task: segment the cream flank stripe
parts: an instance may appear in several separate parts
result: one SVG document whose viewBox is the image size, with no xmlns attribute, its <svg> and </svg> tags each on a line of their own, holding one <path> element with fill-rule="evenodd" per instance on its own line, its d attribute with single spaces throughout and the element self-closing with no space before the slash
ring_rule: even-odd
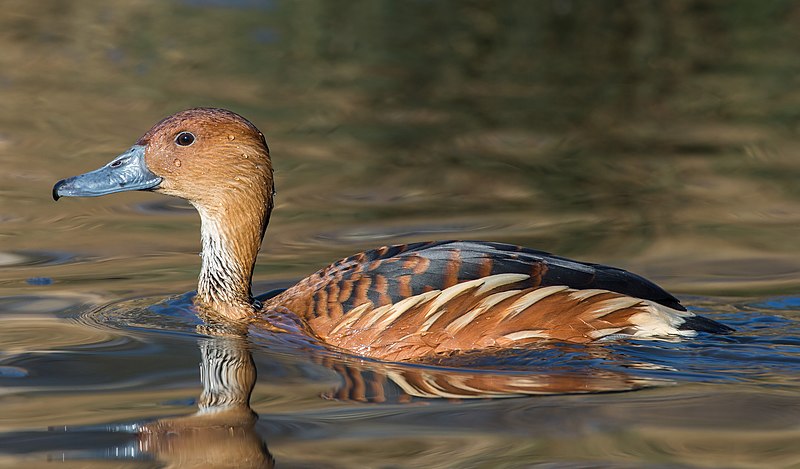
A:
<svg viewBox="0 0 800 469">
<path fill-rule="evenodd" d="M 386 328 L 396 320 L 404 313 L 417 305 L 428 301 L 432 298 L 434 298 L 439 291 L 432 291 L 425 294 L 417 295 L 404 299 L 393 305 L 386 305 L 375 310 L 374 315 L 386 316 L 377 323 L 377 328 Z M 378 312 L 382 309 L 386 309 L 386 313 Z"/>
<path fill-rule="evenodd" d="M 620 297 L 611 298 L 598 303 L 595 310 L 593 308 L 591 315 L 592 319 L 597 319 L 617 311 L 638 306 L 646 306 L 643 300 L 636 298 L 624 296 L 618 296 Z"/>
<path fill-rule="evenodd" d="M 507 309 L 502 317 L 498 319 L 498 323 L 507 320 L 511 320 L 523 311 L 539 301 L 549 296 L 568 290 L 568 286 L 558 285 L 556 286 L 551 286 L 534 289 L 534 290 L 522 296 L 511 305 Z"/>
<path fill-rule="evenodd" d="M 600 294 L 609 293 L 609 290 L 595 289 L 587 289 L 583 290 L 575 290 L 570 292 L 569 296 L 576 300 L 583 300 Z"/>
<path fill-rule="evenodd" d="M 454 319 L 450 324 L 446 326 L 445 331 L 455 334 L 475 319 L 480 315 L 488 311 L 494 306 L 506 299 L 519 294 L 522 290 L 510 290 L 508 291 L 500 292 L 490 295 L 485 298 L 472 310 L 466 314 Z"/>
<path fill-rule="evenodd" d="M 344 319 L 333 329 L 326 335 L 330 336 L 333 335 L 340 331 L 342 328 L 351 326 L 351 325 L 364 317 L 360 316 L 372 306 L 372 302 L 368 302 L 352 309 L 343 316 Z M 358 330 L 349 330 L 347 335 L 350 335 L 359 331 Z"/>
<path fill-rule="evenodd" d="M 548 338 L 549 336 L 545 331 L 539 330 L 523 330 L 504 335 L 503 338 L 513 341 L 517 341 L 532 338 Z"/>
</svg>

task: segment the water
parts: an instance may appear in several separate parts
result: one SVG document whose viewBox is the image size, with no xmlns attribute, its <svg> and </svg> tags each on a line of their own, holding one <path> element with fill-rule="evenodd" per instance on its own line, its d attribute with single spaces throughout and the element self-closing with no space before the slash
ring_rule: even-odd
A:
<svg viewBox="0 0 800 469">
<path fill-rule="evenodd" d="M 0 467 L 226 467 L 509 467 L 800 467 L 800 251 L 798 247 L 800 151 L 796 48 L 798 7 L 792 2 L 416 2 L 142 1 L 110 6 L 105 2 L 10 2 L 0 14 L 0 422 Z M 245 340 L 208 333 L 188 306 L 199 266 L 199 218 L 186 203 L 150 194 L 121 194 L 92 200 L 50 200 L 53 182 L 99 166 L 126 148 L 160 117 L 198 104 L 226 107 L 246 115 L 267 134 L 277 172 L 278 201 L 255 274 L 257 293 L 279 288 L 352 252 L 388 243 L 455 238 L 512 242 L 637 271 L 671 290 L 690 308 L 737 328 L 736 335 L 671 342 L 623 341 L 587 346 L 553 344 L 514 353 L 447 358 L 427 366 L 390 364 L 337 355 L 304 340 L 256 332 Z"/>
</svg>

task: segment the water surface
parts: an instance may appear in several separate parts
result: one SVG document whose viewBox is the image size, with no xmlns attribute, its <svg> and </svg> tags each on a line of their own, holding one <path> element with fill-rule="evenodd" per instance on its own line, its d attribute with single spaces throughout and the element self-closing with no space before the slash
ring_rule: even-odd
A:
<svg viewBox="0 0 800 469">
<path fill-rule="evenodd" d="M 796 22 L 800 9 L 792 2 L 419 2 L 143 1 L 110 6 L 103 2 L 11 2 L 0 14 L 0 348 L 0 467 L 38 467 L 57 462 L 64 467 L 263 466 L 293 467 L 795 467 L 800 465 L 800 248 L 797 243 L 800 218 L 800 126 Z M 245 340 L 205 330 L 189 306 L 199 267 L 199 217 L 183 202 L 151 194 L 122 194 L 96 199 L 51 201 L 49 192 L 55 180 L 96 168 L 124 150 L 161 117 L 191 106 L 224 106 L 247 116 L 267 135 L 276 169 L 277 203 L 256 270 L 256 293 L 282 287 L 340 257 L 383 244 L 453 238 L 511 242 L 637 271 L 676 293 L 689 308 L 733 326 L 738 333 L 672 342 L 624 340 L 589 346 L 554 344 L 498 355 L 445 358 L 428 365 L 387 364 L 334 353 L 303 340 L 256 332 Z M 218 400 L 234 403 L 221 412 Z"/>
</svg>

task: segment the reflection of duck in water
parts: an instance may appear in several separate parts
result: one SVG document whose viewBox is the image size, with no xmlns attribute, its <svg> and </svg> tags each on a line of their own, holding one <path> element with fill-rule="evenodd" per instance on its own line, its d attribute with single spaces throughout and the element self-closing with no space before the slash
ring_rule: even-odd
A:
<svg viewBox="0 0 800 469">
<path fill-rule="evenodd" d="M 256 381 L 256 369 L 244 337 L 231 336 L 200 339 L 200 346 L 202 354 L 201 373 L 203 391 L 198 402 L 198 411 L 192 415 L 159 420 L 138 427 L 138 450 L 168 463 L 168 467 L 205 467 L 270 468 L 274 466 L 274 461 L 264 442 L 254 428 L 258 417 L 249 406 L 250 396 Z"/>
<path fill-rule="evenodd" d="M 249 468 L 271 468 L 276 464 L 262 436 L 256 428 L 258 417 L 250 406 L 250 398 L 256 381 L 257 373 L 247 337 L 228 330 L 224 334 L 199 339 L 201 354 L 200 375 L 203 387 L 196 412 L 186 416 L 167 418 L 143 424 L 113 426 L 116 431 L 136 431 L 137 437 L 131 446 L 113 453 L 117 456 L 140 457 L 145 454 L 168 467 Z M 327 396 L 343 400 L 378 402 L 409 402 L 413 397 L 458 399 L 467 398 L 492 398 L 528 394 L 618 391 L 639 387 L 648 383 L 622 373 L 602 372 L 596 375 L 581 375 L 561 373 L 540 374 L 486 373 L 479 370 L 441 369 L 405 364 L 351 363 L 329 356 L 314 358 L 340 375 L 341 384 Z"/>
<path fill-rule="evenodd" d="M 297 450 L 320 438 L 319 426 L 327 425 L 335 415 L 342 415 L 347 422 L 359 421 L 367 415 L 376 429 L 398 424 L 394 417 L 397 412 L 378 410 L 372 414 L 362 406 L 342 405 L 330 407 L 317 419 L 313 412 L 297 411 L 320 388 L 303 386 L 298 393 L 296 380 L 288 384 L 282 379 L 287 376 L 297 377 L 309 370 L 308 360 L 277 360 L 272 350 L 250 342 L 251 334 L 225 326 L 200 328 L 209 335 L 196 340 L 201 352 L 200 375 L 202 387 L 195 412 L 184 416 L 161 418 L 157 420 L 100 425 L 52 427 L 46 439 L 34 431 L 23 440 L 36 443 L 36 453 L 46 449 L 50 460 L 124 459 L 155 460 L 158 467 L 183 468 L 271 468 L 275 463 L 266 442 L 274 435 L 278 437 L 272 450 L 286 458 L 304 460 L 305 453 Z M 616 370 L 601 370 L 579 367 L 572 369 L 548 369 L 544 372 L 515 372 L 430 366 L 413 363 L 392 363 L 362 359 L 317 348 L 311 350 L 311 360 L 338 373 L 338 385 L 324 395 L 338 400 L 396 404 L 423 398 L 464 399 L 510 397 L 528 394 L 580 393 L 628 390 L 655 384 L 653 380 L 626 372 L 633 364 L 624 356 L 615 356 L 611 348 L 568 344 L 548 343 L 536 350 L 562 352 L 575 359 L 614 361 L 622 365 Z M 251 350 L 256 350 L 259 363 L 269 363 L 267 374 L 259 383 L 275 379 L 272 385 L 289 387 L 298 399 L 286 401 L 259 400 L 262 424 L 258 425 L 258 416 L 250 406 L 251 393 L 257 380 L 256 366 Z M 0 454 L 15 454 L 19 435 L 4 438 L 12 444 L 0 445 Z M 432 414 L 414 413 L 429 406 L 416 406 L 408 411 L 417 417 L 406 422 L 417 428 L 417 418 L 427 419 Z M 310 372 L 316 384 L 320 382 L 319 368 Z M 265 408 L 279 408 L 277 415 L 264 414 Z M 270 334 L 280 347 L 280 339 L 286 334 Z M 447 357 L 437 364 L 448 366 Z M 334 458 L 329 465 L 342 465 Z M 105 446 L 106 442 L 116 442 L 113 446 Z"/>
<path fill-rule="evenodd" d="M 415 398 L 441 398 L 458 400 L 514 397 L 528 395 L 588 393 L 626 391 L 652 386 L 670 384 L 668 380 L 637 376 L 620 369 L 585 368 L 580 370 L 552 369 L 544 371 L 527 369 L 523 371 L 484 369 L 469 366 L 460 356 L 456 368 L 422 366 L 394 363 L 348 363 L 327 357 L 321 359 L 320 363 L 336 372 L 341 380 L 340 385 L 322 396 L 339 400 L 378 403 L 409 403 Z M 619 360 L 619 357 L 604 354 L 602 350 L 588 351 L 587 356 L 596 354 L 599 359 Z M 547 344 L 546 348 L 555 348 L 560 344 Z M 626 366 L 636 366 L 636 363 L 622 362 Z"/>
<path fill-rule="evenodd" d="M 649 338 L 692 336 L 697 331 L 727 333 L 731 328 L 688 311 L 673 296 L 640 276 L 613 267 L 577 262 L 525 248 L 497 243 L 448 241 L 384 247 L 337 261 L 262 304 L 253 300 L 250 287 L 254 263 L 273 205 L 272 166 L 265 138 L 249 121 L 229 111 L 218 109 L 190 109 L 161 120 L 127 151 L 99 170 L 59 181 L 52 191 L 56 199 L 63 196 L 96 196 L 128 190 L 148 190 L 184 198 L 196 207 L 202 218 L 202 265 L 196 303 L 220 318 L 272 330 L 296 329 L 334 347 L 369 357 L 390 360 L 417 360 L 436 355 L 466 351 L 521 347 L 549 339 L 574 342 L 588 342 L 620 335 Z"/>
</svg>

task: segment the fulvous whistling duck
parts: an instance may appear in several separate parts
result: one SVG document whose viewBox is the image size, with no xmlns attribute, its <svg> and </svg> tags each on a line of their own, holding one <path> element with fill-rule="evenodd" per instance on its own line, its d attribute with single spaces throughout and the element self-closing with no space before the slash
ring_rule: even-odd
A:
<svg viewBox="0 0 800 469">
<path fill-rule="evenodd" d="M 100 169 L 56 182 L 52 197 L 89 197 L 134 190 L 151 191 L 187 199 L 201 215 L 202 264 L 195 304 L 221 319 L 280 331 L 287 318 L 299 329 L 326 344 L 360 355 L 386 360 L 422 360 L 439 354 L 521 347 L 548 339 L 582 343 L 623 336 L 659 338 L 694 336 L 696 332 L 731 333 L 729 327 L 686 310 L 675 297 L 641 276 L 614 267 L 580 262 L 513 245 L 473 241 L 442 241 L 380 247 L 337 261 L 264 302 L 255 301 L 250 291 L 254 263 L 273 208 L 273 171 L 267 143 L 262 133 L 245 118 L 224 109 L 196 108 L 174 114 L 157 123 L 128 150 Z"/>
</svg>

